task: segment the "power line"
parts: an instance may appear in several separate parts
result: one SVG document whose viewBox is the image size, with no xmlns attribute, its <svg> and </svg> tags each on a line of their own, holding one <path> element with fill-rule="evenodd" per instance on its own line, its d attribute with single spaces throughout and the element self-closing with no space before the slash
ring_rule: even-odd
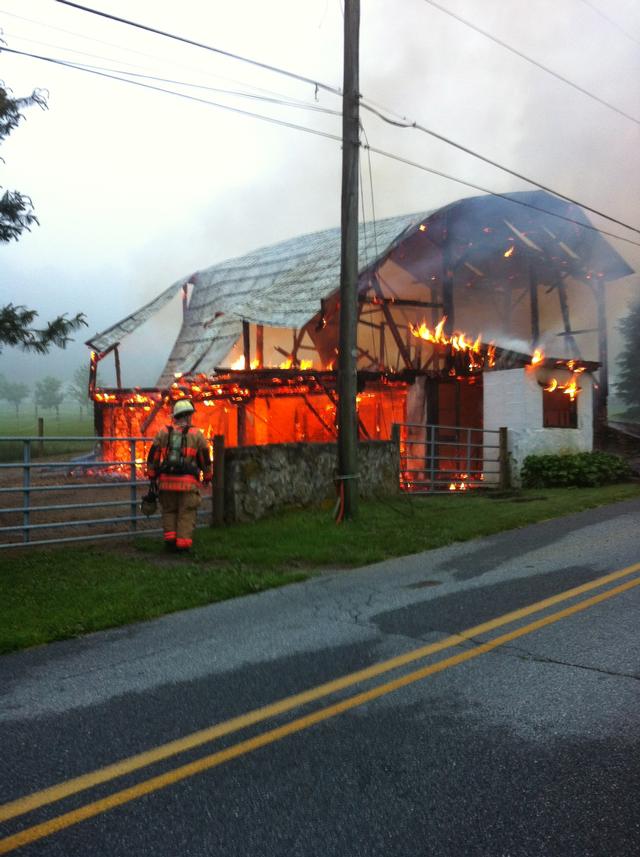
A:
<svg viewBox="0 0 640 857">
<path fill-rule="evenodd" d="M 204 70 L 166 57 L 153 54 L 90 36 L 29 18 L 0 10 L 1 14 L 42 27 L 69 35 L 88 41 L 114 48 L 121 51 L 156 60 L 165 64 L 168 62 L 172 65 L 202 74 L 208 77 L 217 78 L 238 84 L 248 86 L 256 91 L 278 96 L 282 94 L 276 91 L 246 83 L 233 78 L 209 72 Z M 138 64 L 125 62 L 125 64 L 135 67 L 144 68 Z M 77 53 L 85 53 L 71 48 L 63 50 L 75 51 Z M 100 55 L 86 53 L 95 58 Z M 17 38 L 24 38 L 19 36 Z"/>
<path fill-rule="evenodd" d="M 39 60 L 118 81 L 165 94 L 173 95 L 184 99 L 214 107 L 281 126 L 309 133 L 339 142 L 343 142 L 341 136 L 256 113 L 183 93 L 92 69 L 66 61 L 2 47 L 4 52 Z M 505 199 L 515 204 L 530 208 L 589 230 L 594 231 L 639 247 L 640 243 L 586 223 L 513 198 L 509 196 L 426 166 L 386 151 L 365 144 L 363 148 L 374 153 L 419 169 L 490 195 Z M 634 227 L 627 227 L 637 232 Z"/>
<path fill-rule="evenodd" d="M 588 223 L 544 209 L 531 203 L 527 203 L 521 200 L 513 199 L 510 195 L 494 191 L 477 184 L 459 178 L 392 153 L 370 146 L 366 145 L 364 147 L 374 153 L 419 169 L 471 188 L 506 200 L 512 203 L 533 209 L 579 226 L 585 229 L 600 233 L 636 246 L 640 247 L 640 243 L 607 231 Z"/>
<path fill-rule="evenodd" d="M 395 113 L 382 105 L 380 109 L 391 115 L 398 116 L 401 121 L 394 121 L 371 105 L 375 103 L 361 96 L 361 104 L 364 109 L 372 113 L 387 123 L 400 128 L 409 128 L 420 131 L 469 155 L 526 182 L 623 227 L 640 234 L 640 230 L 595 208 L 585 204 L 523 174 L 499 163 L 415 121 Z M 136 76 L 159 82 L 201 89 L 207 91 L 257 100 L 284 106 L 302 107 L 315 112 L 321 112 L 331 115 L 342 115 L 336 111 L 296 99 L 262 97 L 236 90 L 230 90 L 151 75 L 139 74 L 128 71 L 92 66 L 86 66 L 97 71 L 115 72 L 132 76 Z M 17 36 L 16 38 L 61 50 L 69 51 L 94 58 L 114 61 L 111 57 L 106 57 Z"/>
<path fill-rule="evenodd" d="M 8 48 L 2 48 L 0 52 L 5 52 L 46 62 L 129 84 L 153 91 L 173 95 L 191 101 L 215 107 L 281 126 L 303 131 L 340 142 L 341 136 L 278 119 L 216 102 L 210 101 L 199 97 L 130 79 L 71 62 Z"/>
<path fill-rule="evenodd" d="M 229 95 L 279 105 L 319 112 L 331 115 L 341 116 L 342 112 L 293 98 L 279 97 L 277 98 L 239 90 L 233 90 L 148 74 L 109 67 L 97 66 L 78 61 L 67 61 L 61 60 L 61 62 L 68 62 L 72 68 L 83 69 L 141 78 L 158 82 L 187 87 L 225 95 Z M 96 59 L 101 59 L 111 62 L 117 61 L 112 58 L 93 54 L 86 52 L 23 37 L 14 35 L 13 38 L 49 47 L 58 50 L 67 51 Z M 135 65 L 136 69 L 144 66 Z"/>
<path fill-rule="evenodd" d="M 430 135 L 517 178 L 567 201 L 634 232 L 640 234 L 639 229 L 580 202 L 516 171 L 506 167 L 416 122 L 412 122 L 404 118 L 402 123 L 394 122 L 377 111 L 362 98 L 363 107 L 390 124 L 400 127 L 412 127 Z M 90 8 L 68 0 L 56 0 L 56 2 L 151 32 L 225 55 L 261 67 L 265 65 L 249 58 L 229 53 L 210 45 L 194 42 L 171 33 L 162 31 Z M 342 94 L 339 90 L 322 83 L 303 78 L 289 71 L 268 65 L 269 70 L 307 82 L 335 94 Z M 510 50 L 515 50 L 488 34 L 431 0 L 424 0 L 447 14 L 451 14 L 455 18 L 492 39 Z M 382 108 L 388 113 L 393 113 L 388 108 Z M 638 120 L 628 117 L 639 124 Z"/>
<path fill-rule="evenodd" d="M 399 128 L 409 128 L 421 131 L 466 153 L 521 180 L 522 180 L 571 203 L 639 234 L 640 229 L 615 218 L 545 185 L 497 162 L 455 141 L 416 122 L 402 117 L 402 121 L 395 121 L 387 117 L 363 100 L 362 104 L 363 108 L 376 115 L 384 121 Z"/>
<path fill-rule="evenodd" d="M 633 35 L 606 14 L 593 3 L 588 0 L 580 0 L 586 5 L 590 7 L 594 12 L 607 21 L 615 28 L 635 43 L 640 45 L 640 40 Z"/>
<path fill-rule="evenodd" d="M 640 125 L 640 119 L 631 115 L 549 68 L 536 60 L 531 58 L 495 36 L 441 5 L 433 0 L 423 0 L 427 3 L 460 22 L 471 29 L 479 33 L 502 47 L 575 89 L 590 98 L 596 101 L 636 124 Z M 58 2 L 67 2 L 67 0 L 58 0 Z"/>
<path fill-rule="evenodd" d="M 190 39 L 137 22 L 95 9 L 67 0 L 55 0 L 55 2 L 110 20 L 186 44 L 206 50 L 223 56 L 250 64 L 268 71 L 284 75 L 300 82 L 312 85 L 317 89 L 322 89 L 342 97 L 342 90 L 287 70 L 224 50 L 211 45 Z"/>
</svg>

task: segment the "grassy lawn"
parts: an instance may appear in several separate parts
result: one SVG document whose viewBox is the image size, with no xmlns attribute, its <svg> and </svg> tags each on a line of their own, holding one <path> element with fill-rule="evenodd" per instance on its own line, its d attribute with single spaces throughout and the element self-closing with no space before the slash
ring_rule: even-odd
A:
<svg viewBox="0 0 640 857">
<path fill-rule="evenodd" d="M 17 416 L 14 409 L 0 408 L 0 461 L 5 462 L 22 460 L 22 443 L 3 440 L 8 437 L 36 437 L 38 433 L 38 420 L 32 405 L 25 405 Z M 41 410 L 40 415 L 44 421 L 43 432 L 45 437 L 62 437 L 66 436 L 89 437 L 94 436 L 93 413 L 84 409 L 81 416 L 78 407 L 64 407 L 60 408 L 59 419 L 53 410 Z M 44 444 L 42 454 L 46 456 L 88 452 L 93 448 L 93 443 L 71 442 L 52 442 Z M 33 457 L 38 457 L 39 449 L 38 444 L 32 444 Z"/>
<path fill-rule="evenodd" d="M 138 539 L 135 544 L 115 544 L 86 547 L 16 551 L 4 556 L 0 573 L 0 653 L 75 636 L 298 581 L 321 569 L 355 567 L 490 534 L 621 500 L 640 497 L 640 485 L 633 483 L 586 489 L 549 489 L 523 492 L 512 497 L 450 496 L 423 498 L 402 497 L 361 504 L 359 520 L 336 527 L 328 510 L 292 511 L 271 519 L 216 530 L 198 529 L 195 552 L 190 558 L 165 556 L 158 538 Z"/>
</svg>

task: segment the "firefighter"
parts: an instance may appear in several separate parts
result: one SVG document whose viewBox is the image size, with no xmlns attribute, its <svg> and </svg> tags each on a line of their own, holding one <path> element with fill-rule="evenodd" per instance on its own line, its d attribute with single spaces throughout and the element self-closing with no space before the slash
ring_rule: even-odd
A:
<svg viewBox="0 0 640 857">
<path fill-rule="evenodd" d="M 147 473 L 152 485 L 157 484 L 161 509 L 165 548 L 181 552 L 188 552 L 191 548 L 197 510 L 201 501 L 199 490 L 201 483 L 210 484 L 212 476 L 211 458 L 208 444 L 201 431 L 190 424 L 195 410 L 191 400 L 181 399 L 174 404 L 171 425 L 164 428 L 156 435 L 147 460 Z"/>
</svg>

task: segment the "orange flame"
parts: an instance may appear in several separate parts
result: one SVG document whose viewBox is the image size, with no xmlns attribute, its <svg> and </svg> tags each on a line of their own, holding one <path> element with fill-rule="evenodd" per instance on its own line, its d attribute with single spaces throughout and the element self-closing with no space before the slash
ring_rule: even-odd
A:
<svg viewBox="0 0 640 857">
<path fill-rule="evenodd" d="M 443 331 L 447 316 L 444 316 L 435 327 L 433 331 L 423 322 L 418 326 L 410 324 L 410 329 L 414 337 L 437 344 L 446 345 L 451 345 L 454 350 L 459 351 L 472 351 L 476 353 L 480 353 L 481 339 L 481 334 L 473 342 L 466 338 L 467 334 L 463 332 L 456 332 L 449 338 Z"/>
<path fill-rule="evenodd" d="M 548 392 L 559 391 L 568 396 L 573 403 L 582 389 L 577 385 L 576 375 L 573 375 L 570 380 L 564 384 L 560 384 L 556 378 L 551 378 L 548 383 L 543 389 Z"/>
<path fill-rule="evenodd" d="M 245 366 L 245 358 L 242 354 L 238 359 L 231 364 L 230 368 L 233 370 L 244 370 Z M 250 362 L 250 369 L 257 369 L 259 365 L 259 360 L 255 359 Z"/>
<path fill-rule="evenodd" d="M 513 254 L 515 250 L 515 245 L 511 245 L 504 253 L 503 256 L 506 258 L 510 258 Z"/>
<path fill-rule="evenodd" d="M 535 349 L 535 350 L 531 359 L 531 364 L 532 366 L 536 365 L 544 360 L 544 353 L 539 349 Z"/>
</svg>

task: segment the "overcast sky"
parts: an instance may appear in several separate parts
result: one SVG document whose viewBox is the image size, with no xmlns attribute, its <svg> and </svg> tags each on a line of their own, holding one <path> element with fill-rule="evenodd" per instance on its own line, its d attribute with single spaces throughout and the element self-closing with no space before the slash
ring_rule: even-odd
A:
<svg viewBox="0 0 640 857">
<path fill-rule="evenodd" d="M 90 326 L 67 351 L 40 358 L 7 349 L 0 356 L 0 371 L 30 382 L 48 373 L 67 378 L 88 356 L 82 341 L 142 305 L 182 275 L 276 241 L 339 223 L 341 151 L 334 141 L 149 90 L 3 52 L 0 78 L 19 96 L 39 87 L 49 91 L 49 110 L 30 109 L 24 122 L 1 148 L 0 185 L 31 195 L 41 224 L 17 243 L 0 247 L 0 303 L 11 301 L 37 309 L 44 321 L 61 312 L 85 311 Z M 367 98 L 423 124 L 491 158 L 625 222 L 640 226 L 640 126 L 537 68 L 421 0 L 362 0 L 360 90 Z M 313 86 L 63 6 L 53 0 L 0 0 L 0 22 L 8 48 L 216 88 L 304 101 L 310 107 L 301 109 L 190 87 L 181 92 L 339 135 L 341 118 L 316 111 L 317 106 L 340 111 L 340 99 Z M 640 6 L 633 0 L 442 0 L 441 4 L 630 115 L 640 118 Z M 339 88 L 342 82 L 342 10 L 340 0 L 186 0 L 179 4 L 156 0 L 86 0 L 87 5 L 277 66 Z M 415 130 L 393 128 L 365 112 L 362 117 L 370 144 L 500 192 L 527 189 L 527 185 Z M 429 209 L 477 193 L 465 186 L 372 154 L 372 183 L 376 217 Z M 155 381 L 177 331 L 178 307 L 170 307 L 123 355 L 124 383 L 145 385 Z M 637 275 L 610 287 L 610 313 L 619 317 L 640 282 Z M 633 267 L 640 270 L 640 248 L 611 241 Z M 364 159 L 365 216 L 371 217 L 371 187 Z M 592 217 L 594 223 L 631 238 L 634 234 Z M 178 87 L 144 79 L 154 86 Z"/>
</svg>

